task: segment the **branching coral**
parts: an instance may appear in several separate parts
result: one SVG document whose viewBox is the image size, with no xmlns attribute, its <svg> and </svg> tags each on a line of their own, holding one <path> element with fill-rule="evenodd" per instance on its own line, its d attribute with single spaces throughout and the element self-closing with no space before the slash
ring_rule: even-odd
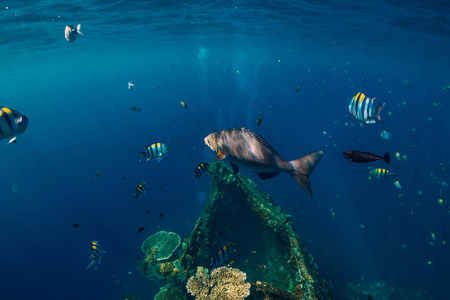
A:
<svg viewBox="0 0 450 300">
<path fill-rule="evenodd" d="M 237 269 L 233 268 L 221 267 L 213 270 L 209 276 L 207 269 L 201 267 L 197 267 L 197 274 L 189 279 L 186 286 L 188 292 L 197 297 L 196 300 L 218 299 L 229 300 L 242 300 L 250 294 L 250 283 L 245 282 L 246 278 L 246 274 Z"/>
</svg>

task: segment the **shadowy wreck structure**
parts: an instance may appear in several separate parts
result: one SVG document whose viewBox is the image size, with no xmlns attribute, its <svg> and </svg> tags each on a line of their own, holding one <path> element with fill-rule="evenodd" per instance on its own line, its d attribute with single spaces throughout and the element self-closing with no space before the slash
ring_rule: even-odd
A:
<svg viewBox="0 0 450 300">
<path fill-rule="evenodd" d="M 292 227 L 290 217 L 282 212 L 281 208 L 272 204 L 273 200 L 271 195 L 261 192 L 251 180 L 240 174 L 234 175 L 232 170 L 224 162 L 209 164 L 208 172 L 213 176 L 210 199 L 197 222 L 190 236 L 181 243 L 181 249 L 166 259 L 155 258 L 155 254 L 161 251 L 165 244 L 173 246 L 169 241 L 156 243 L 154 247 L 146 245 L 146 259 L 140 262 L 140 271 L 150 279 L 168 280 L 167 285 L 160 290 L 154 299 L 195 299 L 199 300 L 210 299 L 281 299 L 331 299 L 331 288 L 326 281 L 319 278 L 317 272 L 317 265 L 313 262 L 313 257 L 302 249 L 299 240 Z M 227 250 L 226 260 L 216 268 L 209 270 L 211 261 L 223 246 L 233 242 L 234 247 Z M 160 234 L 161 238 L 167 238 L 168 234 Z M 225 256 L 222 250 L 220 256 Z"/>
</svg>

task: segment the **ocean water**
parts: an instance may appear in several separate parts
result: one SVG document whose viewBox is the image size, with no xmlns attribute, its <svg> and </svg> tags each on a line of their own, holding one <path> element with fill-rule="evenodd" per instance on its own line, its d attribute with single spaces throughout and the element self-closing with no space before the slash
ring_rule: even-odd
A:
<svg viewBox="0 0 450 300">
<path fill-rule="evenodd" d="M 384 283 L 408 290 L 425 291 L 438 300 L 448 296 L 450 224 L 450 154 L 449 145 L 450 79 L 450 3 L 441 1 L 201 1 L 102 1 L 3 1 L 0 8 L 0 106 L 15 109 L 29 117 L 29 128 L 11 145 L 1 140 L 0 205 L 0 299 L 117 299 L 129 293 L 150 300 L 163 284 L 146 280 L 136 269 L 136 260 L 142 256 L 140 248 L 146 237 L 160 230 L 174 231 L 183 238 L 189 235 L 208 198 L 210 177 L 206 174 L 196 181 L 192 172 L 199 163 L 216 161 L 214 153 L 204 145 L 203 138 L 212 132 L 243 125 L 263 135 L 285 159 L 292 160 L 319 149 L 327 152 L 310 177 L 315 197 L 309 198 L 286 173 L 265 181 L 244 167 L 239 171 L 252 179 L 261 189 L 274 195 L 276 204 L 292 216 L 294 227 L 319 267 L 319 274 L 341 291 L 349 283 Z M 360 91 L 387 104 L 381 114 L 385 124 L 361 125 L 347 113 L 350 99 Z M 392 163 L 349 164 L 341 153 L 346 150 L 368 151 L 380 155 L 390 151 Z M 163 142 L 173 151 L 161 161 L 140 161 L 138 151 L 151 142 Z M 394 178 L 368 180 L 369 167 L 387 168 L 400 175 L 401 191 L 394 186 Z M 97 271 L 87 268 L 93 239 L 107 251 Z M 64 39 L 64 26 L 80 24 L 83 35 L 71 44 Z M 131 195 L 139 182 L 148 182 L 148 193 L 137 202 Z M 390 131 L 393 137 L 386 141 L 379 136 L 382 130 Z M 264 117 L 261 127 L 255 127 L 259 112 Z M 142 112 L 130 111 L 131 106 L 141 106 Z M 133 91 L 126 89 L 129 81 L 135 82 Z M 406 158 L 397 161 L 396 151 Z M 95 180 L 97 170 L 103 174 Z M 142 225 L 145 232 L 136 233 Z M 186 101 L 187 110 L 179 102 Z"/>
</svg>

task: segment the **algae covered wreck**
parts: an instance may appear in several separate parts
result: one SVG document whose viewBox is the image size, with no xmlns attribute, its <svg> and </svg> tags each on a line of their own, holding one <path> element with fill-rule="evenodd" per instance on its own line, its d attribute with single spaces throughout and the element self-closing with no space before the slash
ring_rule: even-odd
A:
<svg viewBox="0 0 450 300">
<path fill-rule="evenodd" d="M 169 236 L 161 233 L 159 246 L 147 244 L 145 249 L 146 257 L 140 264 L 140 271 L 150 279 L 167 280 L 167 285 L 154 297 L 157 299 L 228 299 L 331 299 L 329 285 L 323 280 L 319 278 L 313 258 L 302 249 L 299 240 L 292 227 L 290 216 L 283 213 L 280 207 L 274 205 L 272 196 L 259 190 L 251 180 L 240 174 L 234 175 L 233 171 L 224 163 L 209 164 L 208 171 L 212 176 L 210 200 L 206 205 L 190 236 L 181 243 L 181 249 L 175 255 L 169 255 L 166 260 L 155 257 L 167 243 L 173 248 L 173 242 L 169 242 Z M 208 270 L 211 260 L 224 243 L 234 243 L 235 248 L 220 268 Z"/>
</svg>

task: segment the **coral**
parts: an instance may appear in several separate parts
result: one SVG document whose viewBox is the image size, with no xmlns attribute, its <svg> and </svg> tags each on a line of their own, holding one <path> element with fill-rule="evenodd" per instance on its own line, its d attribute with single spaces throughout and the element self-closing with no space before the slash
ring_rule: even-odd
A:
<svg viewBox="0 0 450 300">
<path fill-rule="evenodd" d="M 185 291 L 183 291 L 180 287 L 173 285 L 168 285 L 166 286 L 161 288 L 159 292 L 155 295 L 154 300 L 187 300 L 187 297 Z"/>
<path fill-rule="evenodd" d="M 195 296 L 197 300 L 210 299 L 237 300 L 245 299 L 250 293 L 250 283 L 245 282 L 246 278 L 246 274 L 237 269 L 233 268 L 221 267 L 213 270 L 209 276 L 208 274 L 208 270 L 202 267 L 197 267 L 197 274 L 189 279 L 186 286 L 188 292 Z"/>
<path fill-rule="evenodd" d="M 141 248 L 142 252 L 147 254 L 148 250 L 154 252 L 154 259 L 158 261 L 163 260 L 170 258 L 172 254 L 178 247 L 180 245 L 181 239 L 178 235 L 172 232 L 161 231 L 147 238 L 144 242 Z"/>
</svg>

